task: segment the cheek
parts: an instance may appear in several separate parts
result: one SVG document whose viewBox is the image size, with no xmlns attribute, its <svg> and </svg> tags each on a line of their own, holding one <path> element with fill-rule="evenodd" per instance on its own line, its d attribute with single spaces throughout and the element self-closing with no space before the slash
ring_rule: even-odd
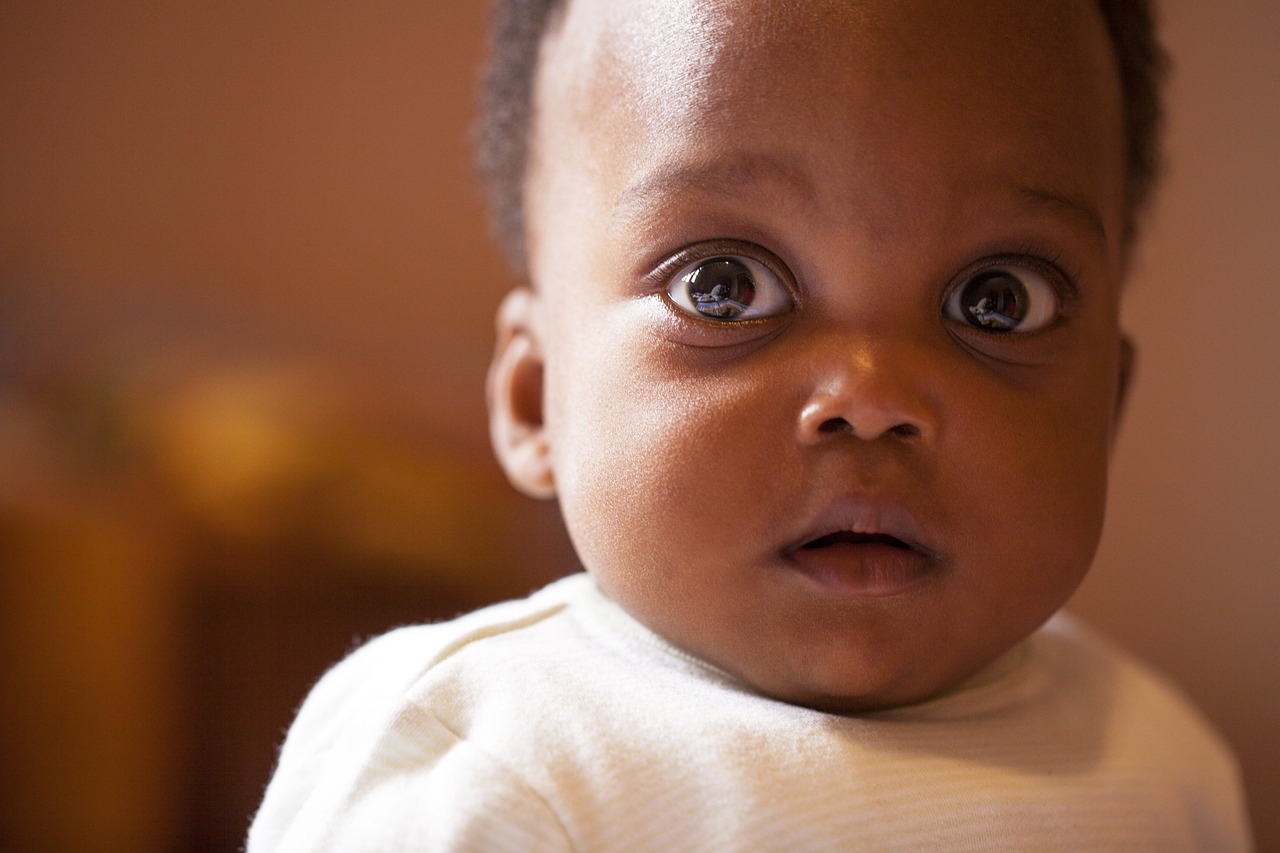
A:
<svg viewBox="0 0 1280 853">
<path fill-rule="evenodd" d="M 725 552 L 733 547 L 735 518 L 766 483 L 786 474 L 783 449 L 776 437 L 789 435 L 776 421 L 780 409 L 750 376 L 727 370 L 713 378 L 684 373 L 662 358 L 663 347 L 637 335 L 627 340 L 617 335 L 576 348 L 576 356 L 561 361 L 548 377 L 548 418 L 561 509 L 581 559 L 599 573 L 618 569 L 666 576 L 673 568 L 672 556 L 695 562 L 699 552 Z M 585 355 L 598 345 L 610 354 L 607 360 L 592 364 Z"/>
<path fill-rule="evenodd" d="M 970 502 L 953 504 L 966 518 L 959 526 L 984 543 L 993 563 L 1036 572 L 1025 581 L 1059 593 L 1073 589 L 1088 569 L 1100 536 L 1106 497 L 1108 464 L 1115 383 L 1106 359 L 1057 372 L 1050 382 L 1031 390 L 999 385 L 969 411 L 955 435 L 956 443 L 946 455 L 952 479 L 969 483 Z"/>
</svg>

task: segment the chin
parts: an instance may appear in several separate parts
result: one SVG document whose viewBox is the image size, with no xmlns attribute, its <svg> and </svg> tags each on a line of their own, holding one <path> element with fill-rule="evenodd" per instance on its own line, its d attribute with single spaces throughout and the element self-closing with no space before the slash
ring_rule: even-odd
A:
<svg viewBox="0 0 1280 853">
<path fill-rule="evenodd" d="M 827 677 L 817 674 L 803 682 L 778 683 L 768 684 L 755 682 L 757 690 L 777 700 L 827 713 L 845 715 L 870 713 L 919 704 L 946 694 L 980 670 L 981 666 L 946 677 L 940 673 L 938 677 L 923 679 L 917 677 L 907 680 L 894 673 L 867 673 L 851 679 L 848 673 L 842 673 L 840 677 Z"/>
<path fill-rule="evenodd" d="M 872 691 L 857 693 L 841 691 L 822 692 L 808 691 L 794 691 L 783 694 L 771 694 L 776 698 L 787 703 L 830 714 L 847 715 L 864 714 L 913 705 L 928 700 L 945 690 L 912 692 Z"/>
</svg>

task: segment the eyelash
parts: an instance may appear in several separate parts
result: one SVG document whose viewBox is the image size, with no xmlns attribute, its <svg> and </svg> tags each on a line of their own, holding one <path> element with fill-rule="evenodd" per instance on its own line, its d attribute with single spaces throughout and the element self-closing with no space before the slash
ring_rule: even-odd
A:
<svg viewBox="0 0 1280 853">
<path fill-rule="evenodd" d="M 1016 248 L 1014 252 L 1002 255 L 1006 261 L 1016 259 L 1024 262 L 1028 261 L 1050 274 L 1051 279 L 1063 288 L 1059 294 L 1065 305 L 1079 296 L 1078 283 L 1080 276 L 1076 269 L 1068 267 L 1065 259 L 1060 251 L 1043 244 L 1032 242 L 1025 242 Z"/>
<path fill-rule="evenodd" d="M 717 239 L 690 245 L 672 255 L 668 255 L 641 278 L 644 292 L 664 294 L 677 272 L 692 264 L 722 255 L 741 255 L 752 259 L 770 268 L 789 290 L 796 310 L 804 306 L 804 293 L 788 267 L 772 252 L 755 243 L 730 239 Z M 1068 266 L 1061 252 L 1043 243 L 1026 241 L 1006 251 L 986 256 L 962 269 L 942 292 L 939 310 L 941 314 L 952 292 L 969 278 L 986 269 L 1011 264 L 1028 265 L 1042 273 L 1055 289 L 1063 311 L 1068 311 L 1078 298 L 1080 275 L 1076 268 Z"/>
<path fill-rule="evenodd" d="M 673 277 L 686 266 L 721 256 L 739 255 L 752 259 L 773 271 L 789 290 L 793 299 L 799 305 L 801 295 L 789 268 L 773 253 L 755 243 L 726 239 L 720 239 L 695 244 L 682 249 L 675 254 L 667 256 L 641 279 L 646 292 L 665 292 Z"/>
<path fill-rule="evenodd" d="M 1060 301 L 1060 307 L 1065 312 L 1078 300 L 1080 292 L 1078 283 L 1081 277 L 1075 268 L 1067 266 L 1061 252 L 1046 245 L 1034 242 L 1024 242 L 1011 251 L 1000 252 L 983 258 L 963 268 L 951 281 L 942 293 L 940 307 L 944 306 L 955 289 L 962 286 L 970 278 L 987 269 L 1008 265 L 1022 265 L 1031 267 L 1044 275 L 1046 280 L 1053 286 Z"/>
</svg>

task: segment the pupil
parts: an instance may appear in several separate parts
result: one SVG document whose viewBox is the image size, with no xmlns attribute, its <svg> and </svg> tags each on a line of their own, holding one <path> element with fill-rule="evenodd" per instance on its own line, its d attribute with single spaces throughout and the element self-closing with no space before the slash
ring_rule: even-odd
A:
<svg viewBox="0 0 1280 853">
<path fill-rule="evenodd" d="M 1010 273 L 1000 270 L 991 270 L 974 277 L 965 287 L 963 300 L 968 321 L 972 324 L 984 328 L 999 330 L 1012 330 L 1025 318 L 1027 309 L 1027 292 L 1021 281 Z"/>
<path fill-rule="evenodd" d="M 740 261 L 730 258 L 716 258 L 703 263 L 685 277 L 691 301 L 698 312 L 706 316 L 718 318 L 734 318 L 747 310 L 755 297 L 755 286 L 750 270 Z"/>
</svg>

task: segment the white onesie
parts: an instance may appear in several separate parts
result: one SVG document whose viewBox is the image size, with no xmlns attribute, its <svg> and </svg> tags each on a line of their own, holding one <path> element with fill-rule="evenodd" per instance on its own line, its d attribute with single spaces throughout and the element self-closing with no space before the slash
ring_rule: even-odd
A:
<svg viewBox="0 0 1280 853">
<path fill-rule="evenodd" d="M 588 575 L 559 581 L 527 599 L 497 605 L 446 623 L 401 629 L 373 641 L 329 672 L 313 691 L 293 725 L 249 838 L 248 853 L 272 851 L 664 851 L 1125 851 L 1243 851 L 1251 849 L 1238 772 L 1231 754 L 1193 708 L 1170 687 L 1069 618 L 1061 615 L 961 688 L 924 704 L 860 716 L 834 716 L 761 697 L 729 676 L 665 643 L 600 594 Z"/>
</svg>

